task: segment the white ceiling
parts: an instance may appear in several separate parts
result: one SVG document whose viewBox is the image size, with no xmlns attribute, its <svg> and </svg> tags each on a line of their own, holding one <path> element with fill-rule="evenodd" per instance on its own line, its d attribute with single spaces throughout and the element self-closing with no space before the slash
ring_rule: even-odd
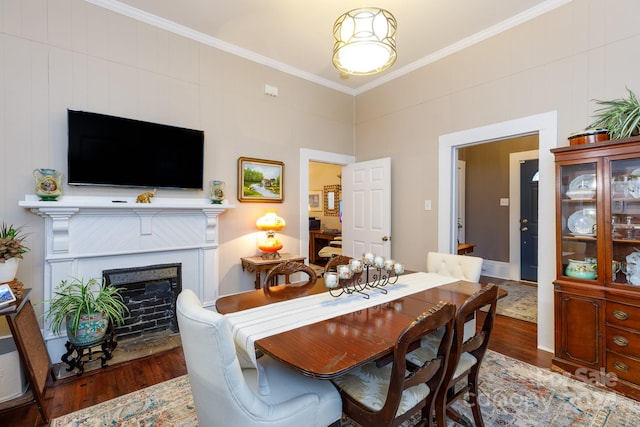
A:
<svg viewBox="0 0 640 427">
<path fill-rule="evenodd" d="M 572 0 L 381 0 L 368 4 L 361 0 L 120 0 L 85 0 L 91 3 L 180 34 L 257 62 L 347 93 L 358 94 L 529 20 L 567 3 Z M 372 76 L 343 76 L 332 66 L 333 22 L 345 11 L 364 6 L 373 6 L 387 9 L 396 17 L 398 24 L 396 40 L 398 53 L 397 63 L 385 72 Z"/>
</svg>

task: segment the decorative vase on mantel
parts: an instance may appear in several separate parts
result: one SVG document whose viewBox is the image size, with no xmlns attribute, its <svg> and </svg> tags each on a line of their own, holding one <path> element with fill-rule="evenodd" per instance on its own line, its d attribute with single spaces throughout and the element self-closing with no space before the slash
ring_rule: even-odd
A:
<svg viewBox="0 0 640 427">
<path fill-rule="evenodd" d="M 14 280 L 16 276 L 20 258 L 13 257 L 13 258 L 6 259 L 4 263 L 0 263 L 0 284 L 10 282 Z"/>
<path fill-rule="evenodd" d="M 49 168 L 43 168 L 39 169 L 34 169 L 33 173 L 35 180 L 35 194 L 43 201 L 55 201 L 62 193 L 62 172 Z"/>
</svg>

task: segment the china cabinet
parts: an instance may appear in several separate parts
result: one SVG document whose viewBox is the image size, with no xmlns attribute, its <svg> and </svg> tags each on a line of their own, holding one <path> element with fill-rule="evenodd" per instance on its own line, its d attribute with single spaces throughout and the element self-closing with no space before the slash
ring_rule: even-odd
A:
<svg viewBox="0 0 640 427">
<path fill-rule="evenodd" d="M 640 401 L 640 136 L 622 140 L 552 149 L 556 164 L 556 184 L 557 278 L 554 283 L 555 298 L 555 348 L 554 367 L 568 372 L 585 381 L 607 386 Z"/>
</svg>

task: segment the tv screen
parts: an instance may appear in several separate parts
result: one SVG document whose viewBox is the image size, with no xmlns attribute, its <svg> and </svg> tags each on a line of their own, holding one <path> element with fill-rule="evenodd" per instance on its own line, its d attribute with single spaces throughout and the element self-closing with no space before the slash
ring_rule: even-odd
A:
<svg viewBox="0 0 640 427">
<path fill-rule="evenodd" d="M 73 185 L 86 185 L 185 189 L 203 189 L 204 139 L 203 131 L 172 126 L 89 112 L 68 110 L 68 184 Z"/>
</svg>

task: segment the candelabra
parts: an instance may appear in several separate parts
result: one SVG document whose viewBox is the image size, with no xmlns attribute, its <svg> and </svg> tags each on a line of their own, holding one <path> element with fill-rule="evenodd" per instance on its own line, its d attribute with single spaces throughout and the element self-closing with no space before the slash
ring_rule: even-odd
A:
<svg viewBox="0 0 640 427">
<path fill-rule="evenodd" d="M 386 294 L 387 290 L 383 288 L 389 284 L 395 284 L 400 276 L 404 271 L 404 266 L 391 259 L 386 259 L 381 256 L 376 256 L 371 253 L 365 253 L 361 259 L 354 258 L 349 260 L 349 264 L 338 265 L 335 272 L 331 271 L 325 273 L 324 278 L 325 285 L 329 290 L 330 295 L 334 297 L 338 297 L 344 294 L 350 295 L 356 293 L 360 294 L 367 299 L 370 297 L 366 292 L 367 289 L 380 289 L 382 293 Z"/>
</svg>

